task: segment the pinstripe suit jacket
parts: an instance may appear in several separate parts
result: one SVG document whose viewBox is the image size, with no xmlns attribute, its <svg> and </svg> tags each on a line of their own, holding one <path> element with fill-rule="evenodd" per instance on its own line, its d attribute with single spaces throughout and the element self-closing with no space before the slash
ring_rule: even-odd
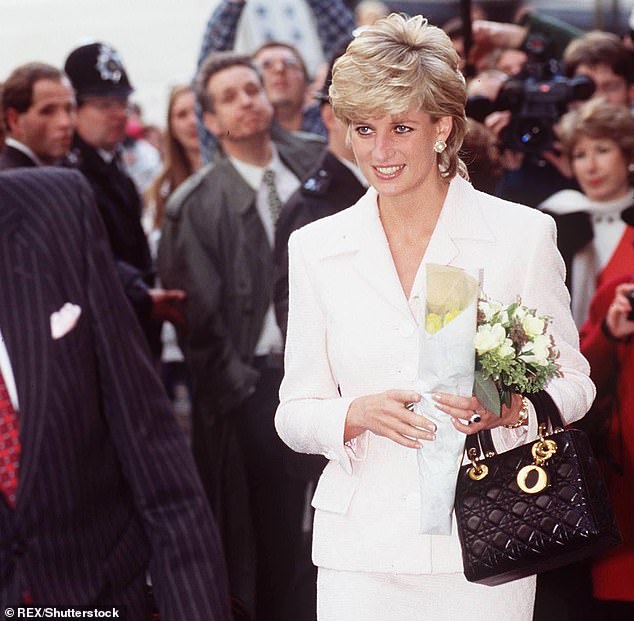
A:
<svg viewBox="0 0 634 621">
<path fill-rule="evenodd" d="M 129 619 L 141 620 L 144 576 L 149 565 L 163 621 L 229 620 L 222 552 L 215 526 L 183 437 L 175 423 L 169 404 L 143 350 L 145 343 L 115 273 L 111 253 L 91 191 L 79 173 L 57 169 L 11 170 L 0 174 L 0 327 L 10 358 L 18 392 L 22 450 L 16 509 L 12 510 L 0 499 L 0 609 L 17 603 L 21 593 L 28 590 L 36 605 L 128 605 Z M 68 301 L 83 309 L 75 328 L 59 339 L 51 337 L 50 316 Z"/>
</svg>

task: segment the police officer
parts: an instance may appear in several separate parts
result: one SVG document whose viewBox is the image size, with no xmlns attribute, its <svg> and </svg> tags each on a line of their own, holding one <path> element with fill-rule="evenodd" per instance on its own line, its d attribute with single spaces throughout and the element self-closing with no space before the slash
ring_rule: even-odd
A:
<svg viewBox="0 0 634 621">
<path fill-rule="evenodd" d="M 141 199 L 130 176 L 124 171 L 121 159 L 122 144 L 125 138 L 128 112 L 128 97 L 134 91 L 119 55 L 108 43 L 96 42 L 78 47 L 70 53 L 65 64 L 65 71 L 74 87 L 77 101 L 77 124 L 73 142 L 73 154 L 78 168 L 86 177 L 94 191 L 98 207 L 105 224 L 122 284 L 144 330 L 154 358 L 160 357 L 160 322 L 165 319 L 178 324 L 182 319 L 180 307 L 185 295 L 181 290 L 166 290 L 155 287 L 155 274 L 149 249 L 141 223 Z"/>
</svg>

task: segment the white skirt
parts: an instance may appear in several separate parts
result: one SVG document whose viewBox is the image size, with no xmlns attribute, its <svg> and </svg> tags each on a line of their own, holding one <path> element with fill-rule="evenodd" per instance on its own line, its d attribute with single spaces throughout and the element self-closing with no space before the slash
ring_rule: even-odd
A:
<svg viewBox="0 0 634 621">
<path fill-rule="evenodd" d="M 340 571 L 319 567 L 317 583 L 317 621 L 453 621 L 466 618 L 470 621 L 532 621 L 536 581 L 534 576 L 492 587 L 468 583 L 462 573 L 413 575 L 369 573 L 348 571 Z"/>
</svg>

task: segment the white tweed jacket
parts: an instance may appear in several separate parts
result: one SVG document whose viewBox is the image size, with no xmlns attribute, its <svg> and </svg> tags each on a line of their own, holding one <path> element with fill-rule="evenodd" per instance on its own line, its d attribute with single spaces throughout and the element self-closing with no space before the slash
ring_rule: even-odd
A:
<svg viewBox="0 0 634 621">
<path fill-rule="evenodd" d="M 418 534 L 420 496 L 418 489 L 416 452 L 367 431 L 346 447 L 343 442 L 344 423 L 350 402 L 359 396 L 397 388 L 414 389 L 418 363 L 418 327 L 409 302 L 417 296 L 424 299 L 424 269 L 419 269 L 409 301 L 402 290 L 379 217 L 376 192 L 372 188 L 351 208 L 295 231 L 289 242 L 289 315 L 284 378 L 280 391 L 280 405 L 276 415 L 276 427 L 283 440 L 296 451 L 323 454 L 330 460 L 320 479 L 313 500 L 315 512 L 313 560 L 319 566 L 345 570 L 416 574 L 462 571 L 460 548 L 454 527 L 452 536 L 432 536 Z M 564 265 L 556 247 L 554 221 L 543 213 L 478 192 L 465 179 L 452 179 L 446 200 L 422 263 L 431 262 L 484 271 L 484 290 L 488 296 L 508 304 L 519 294 L 526 305 L 552 317 L 551 330 L 559 348 L 563 377 L 552 381 L 548 389 L 567 423 L 581 418 L 590 407 L 595 394 L 587 363 L 578 350 L 578 335 L 569 310 L 570 300 L 564 285 Z M 509 430 L 500 428 L 493 431 L 498 449 L 507 449 L 536 437 L 536 423 L 533 411 L 528 429 Z"/>
</svg>

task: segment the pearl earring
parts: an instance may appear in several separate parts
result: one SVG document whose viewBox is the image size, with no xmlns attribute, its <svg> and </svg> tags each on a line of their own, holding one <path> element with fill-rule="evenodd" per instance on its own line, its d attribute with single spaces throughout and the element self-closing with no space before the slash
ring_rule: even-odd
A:
<svg viewBox="0 0 634 621">
<path fill-rule="evenodd" d="M 439 154 L 443 152 L 446 149 L 447 145 L 445 141 L 439 138 L 435 142 L 433 148 L 435 152 Z"/>
</svg>

